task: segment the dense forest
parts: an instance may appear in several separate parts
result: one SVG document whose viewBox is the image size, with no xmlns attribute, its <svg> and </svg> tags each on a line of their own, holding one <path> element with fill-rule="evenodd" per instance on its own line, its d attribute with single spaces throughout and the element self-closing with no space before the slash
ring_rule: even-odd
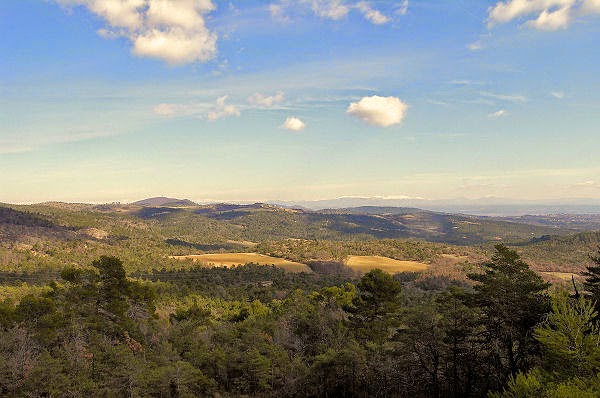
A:
<svg viewBox="0 0 600 398">
<path fill-rule="evenodd" d="M 130 397 L 254 396 L 375 397 L 594 397 L 600 395 L 600 305 L 600 258 L 591 256 L 600 244 L 597 232 L 564 229 L 565 217 L 556 224 L 537 226 L 522 224 L 511 233 L 512 221 L 436 214 L 408 208 L 380 216 L 372 208 L 367 215 L 358 210 L 314 213 L 259 204 L 170 207 L 57 204 L 0 207 L 0 396 L 45 397 L 115 396 Z M 307 270 L 296 273 L 264 263 L 215 267 L 192 259 L 178 260 L 170 256 L 209 253 L 214 255 L 247 252 L 298 262 Z M 351 256 L 371 256 L 380 260 L 420 262 L 422 271 L 384 272 L 375 266 L 358 270 L 346 265 Z M 461 236 L 479 244 L 453 244 Z M 388 238 L 396 234 L 414 235 L 408 238 Z"/>
<path fill-rule="evenodd" d="M 448 280 L 443 284 L 416 283 L 416 278 L 400 274 L 393 276 L 376 269 L 356 279 L 328 275 L 288 274 L 274 267 L 243 266 L 230 269 L 197 267 L 182 273 L 161 271 L 148 275 L 128 275 L 119 258 L 103 256 L 93 261 L 90 268 L 64 267 L 58 280 L 16 299 L 6 298 L 0 305 L 0 393 L 4 396 L 112 396 L 135 397 L 235 396 L 480 397 L 594 397 L 600 395 L 600 339 L 596 303 L 600 302 L 600 258 L 588 270 L 586 284 L 574 294 L 551 288 L 513 250 L 498 244 L 492 257 L 482 264 L 480 271 L 468 275 L 469 283 Z"/>
</svg>

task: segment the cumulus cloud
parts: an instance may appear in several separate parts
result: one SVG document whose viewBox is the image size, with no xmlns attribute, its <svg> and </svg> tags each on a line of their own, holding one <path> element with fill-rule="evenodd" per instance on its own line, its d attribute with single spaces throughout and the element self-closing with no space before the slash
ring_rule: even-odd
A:
<svg viewBox="0 0 600 398">
<path fill-rule="evenodd" d="M 292 117 L 287 117 L 283 124 L 280 126 L 283 128 L 292 131 L 299 131 L 303 130 L 306 126 L 306 125 L 303 121 L 296 117 L 290 116 Z"/>
<path fill-rule="evenodd" d="M 215 121 L 221 118 L 232 116 L 240 116 L 240 112 L 239 108 L 234 105 L 230 105 L 226 104 L 228 97 L 227 95 L 217 98 L 216 102 L 212 109 L 208 113 L 206 118 L 210 121 Z"/>
<path fill-rule="evenodd" d="M 571 21 L 571 11 L 569 7 L 565 7 L 551 12 L 547 10 L 543 10 L 537 19 L 528 21 L 526 24 L 539 30 L 546 30 L 550 31 L 562 29 L 566 29 Z"/>
<path fill-rule="evenodd" d="M 387 127 L 392 125 L 401 123 L 405 117 L 408 105 L 396 97 L 391 97 L 372 96 L 370 97 L 363 97 L 360 101 L 350 104 L 347 109 L 347 113 L 353 116 L 357 117 L 370 124 L 381 127 Z"/>
<path fill-rule="evenodd" d="M 247 100 L 249 104 L 256 106 L 268 108 L 280 103 L 284 100 L 284 92 L 279 92 L 274 95 L 270 96 L 264 95 L 260 93 L 256 93 L 251 96 Z"/>
<path fill-rule="evenodd" d="M 140 56 L 161 59 L 172 65 L 181 65 L 194 62 L 205 62 L 214 58 L 216 54 L 217 35 L 205 26 L 205 15 L 217 9 L 211 0 L 54 0 L 65 6 L 83 6 L 106 21 L 107 27 L 101 29 L 97 32 L 104 38 L 125 37 L 133 44 L 132 52 Z"/>
<path fill-rule="evenodd" d="M 390 21 L 390 18 L 386 16 L 376 9 L 372 8 L 371 4 L 365 1 L 362 1 L 356 4 L 356 8 L 360 11 L 367 20 L 374 24 L 379 25 L 384 24 Z"/>
<path fill-rule="evenodd" d="M 502 109 L 499 110 L 489 114 L 488 115 L 489 118 L 499 118 L 507 115 L 508 113 L 506 110 Z"/>
<path fill-rule="evenodd" d="M 525 25 L 540 30 L 553 31 L 561 29 L 566 29 L 576 18 L 596 14 L 600 14 L 600 0 L 507 0 L 497 2 L 494 6 L 490 7 L 488 13 L 488 26 L 493 27 L 494 25 L 506 23 L 519 19 L 526 19 Z"/>
</svg>

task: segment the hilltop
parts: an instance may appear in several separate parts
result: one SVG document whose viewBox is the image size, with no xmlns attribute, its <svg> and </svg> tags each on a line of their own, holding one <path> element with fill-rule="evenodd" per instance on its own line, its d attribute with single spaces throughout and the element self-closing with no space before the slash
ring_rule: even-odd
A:
<svg viewBox="0 0 600 398">
<path fill-rule="evenodd" d="M 149 198 L 141 200 L 131 203 L 132 205 L 143 206 L 171 207 L 190 206 L 197 206 L 196 202 L 186 199 L 180 199 L 165 197 L 152 197 L 154 198 Z"/>
</svg>

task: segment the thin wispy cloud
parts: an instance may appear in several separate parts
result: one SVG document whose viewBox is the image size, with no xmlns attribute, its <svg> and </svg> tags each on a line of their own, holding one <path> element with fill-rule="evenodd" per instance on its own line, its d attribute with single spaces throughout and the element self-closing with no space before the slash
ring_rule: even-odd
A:
<svg viewBox="0 0 600 398">
<path fill-rule="evenodd" d="M 251 105 L 268 108 L 272 107 L 284 101 L 285 97 L 283 92 L 278 92 L 273 95 L 265 95 L 261 93 L 256 93 L 251 96 L 246 101 Z"/>
<path fill-rule="evenodd" d="M 238 117 L 241 113 L 238 107 L 234 105 L 231 105 L 226 103 L 228 96 L 227 95 L 217 98 L 217 99 L 212 109 L 208 113 L 206 118 L 210 121 L 215 121 L 222 118 L 229 117 Z"/>
<path fill-rule="evenodd" d="M 399 4 L 397 5 L 394 13 L 398 15 L 404 16 L 405 15 L 408 13 L 409 5 L 409 0 L 404 0 Z"/>
<path fill-rule="evenodd" d="M 482 95 L 482 96 L 499 100 L 504 101 L 515 103 L 524 103 L 528 101 L 527 97 L 524 96 L 519 94 L 502 94 L 484 91 L 479 93 Z"/>
<path fill-rule="evenodd" d="M 391 19 L 382 13 L 378 10 L 372 7 L 371 3 L 364 1 L 360 1 L 362 2 L 357 3 L 355 7 L 362 13 L 365 19 L 376 25 L 380 25 L 385 24 L 391 21 Z"/>
<path fill-rule="evenodd" d="M 177 106 L 173 104 L 169 104 L 163 103 L 157 105 L 153 108 L 153 112 L 157 115 L 162 116 L 172 116 L 176 115 L 177 111 Z"/>
<path fill-rule="evenodd" d="M 358 11 L 366 20 L 375 25 L 382 25 L 392 21 L 391 17 L 385 14 L 374 6 L 373 2 L 368 1 L 348 2 L 341 0 L 300 0 L 296 1 L 288 0 L 282 0 L 279 2 L 271 3 L 268 7 L 271 18 L 280 22 L 290 22 L 292 19 L 289 14 L 295 10 L 307 10 L 314 15 L 320 18 L 338 21 L 345 18 L 354 10 Z M 399 15 L 406 15 L 409 5 L 408 0 L 404 0 L 398 6 L 394 7 L 394 14 Z"/>
<path fill-rule="evenodd" d="M 506 116 L 509 113 L 505 110 L 503 109 L 499 109 L 501 110 L 498 110 L 489 114 L 488 115 L 489 118 L 493 118 L 494 119 Z"/>
</svg>

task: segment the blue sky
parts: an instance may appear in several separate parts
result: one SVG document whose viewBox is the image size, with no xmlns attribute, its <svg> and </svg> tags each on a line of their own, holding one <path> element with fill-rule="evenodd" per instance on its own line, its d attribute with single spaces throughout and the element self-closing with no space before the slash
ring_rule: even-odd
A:
<svg viewBox="0 0 600 398">
<path fill-rule="evenodd" d="M 600 199 L 600 44 L 600 0 L 406 1 L 276 0 L 271 1 L 144 0 L 2 0 L 0 10 L 0 202 L 33 202 L 49 200 L 101 202 L 133 200 L 149 196 L 166 195 L 201 200 L 307 200 L 352 196 L 415 197 L 434 199 L 498 197 L 532 200 L 567 198 Z"/>
</svg>

